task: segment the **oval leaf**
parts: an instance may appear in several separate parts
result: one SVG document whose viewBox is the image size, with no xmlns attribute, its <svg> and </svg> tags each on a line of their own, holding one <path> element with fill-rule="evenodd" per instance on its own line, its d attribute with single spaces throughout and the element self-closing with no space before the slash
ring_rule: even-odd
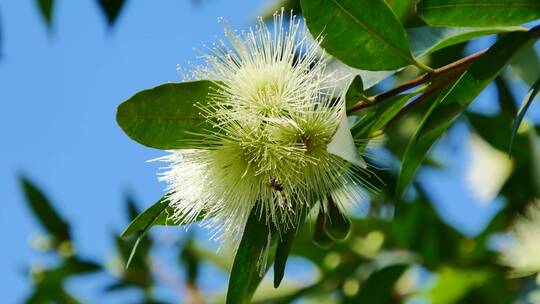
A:
<svg viewBox="0 0 540 304">
<path fill-rule="evenodd" d="M 426 115 L 409 144 L 403 158 L 396 191 L 397 195 L 401 196 L 433 144 L 449 127 L 453 122 L 491 81 L 493 81 L 515 52 L 536 34 L 532 31 L 527 32 L 515 32 L 508 34 L 491 47 L 485 55 L 474 63 L 457 81 L 446 93 L 440 93 L 437 99 Z"/>
<path fill-rule="evenodd" d="M 451 26 L 474 27 L 488 27 L 518 25 L 540 18 L 540 0 L 438 0 L 421 0 L 417 6 L 417 11 L 420 17 L 427 23 L 434 26 Z"/>
<path fill-rule="evenodd" d="M 167 149 L 188 148 L 201 137 L 193 133 L 201 133 L 205 128 L 210 128 L 205 123 L 203 117 L 199 115 L 200 110 L 194 105 L 198 103 L 204 105 L 208 100 L 208 93 L 217 91 L 217 85 L 213 82 L 204 80 L 190 82 L 165 84 L 137 93 L 119 106 L 116 115 L 117 122 L 130 138 L 146 146 L 161 149 Z"/>
<path fill-rule="evenodd" d="M 302 10 L 309 30 L 315 37 L 322 36 L 323 38 L 321 45 L 327 52 L 353 68 L 369 70 L 393 70 L 410 64 L 419 65 L 412 56 L 404 29 L 400 22 L 388 6 L 383 0 L 365 0 L 361 1 L 351 0 L 301 0 Z"/>
</svg>

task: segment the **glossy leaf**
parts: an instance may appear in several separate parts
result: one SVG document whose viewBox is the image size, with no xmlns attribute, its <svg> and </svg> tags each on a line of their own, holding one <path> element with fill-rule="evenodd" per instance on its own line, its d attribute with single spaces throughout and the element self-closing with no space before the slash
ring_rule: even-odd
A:
<svg viewBox="0 0 540 304">
<path fill-rule="evenodd" d="M 174 83 L 163 84 L 157 87 L 139 92 L 121 104 L 118 108 L 116 116 L 117 122 L 128 136 L 134 140 L 146 146 L 161 149 L 189 148 L 194 142 L 202 138 L 192 133 L 202 133 L 204 128 L 209 128 L 204 122 L 203 118 L 199 115 L 200 109 L 195 106 L 195 103 L 206 104 L 208 100 L 208 94 L 216 89 L 216 85 L 210 81 L 192 81 L 194 82 Z"/>
<path fill-rule="evenodd" d="M 424 26 L 426 27 L 411 28 L 407 29 L 407 35 L 408 35 L 412 51 L 415 57 L 421 57 L 447 47 L 477 38 L 483 36 L 514 31 L 526 30 L 525 28 L 517 27 L 504 27 L 482 28 L 457 28 L 435 27 Z"/>
<path fill-rule="evenodd" d="M 116 21 L 125 3 L 125 0 L 98 0 L 98 3 L 104 14 L 107 20 L 109 25 L 113 25 Z"/>
<path fill-rule="evenodd" d="M 441 93 L 428 112 L 410 142 L 404 155 L 397 185 L 397 196 L 402 195 L 432 145 L 449 127 L 453 122 L 491 81 L 496 77 L 514 53 L 535 36 L 532 32 L 513 32 L 505 36 L 489 49 L 487 53 L 473 64 L 456 82 L 447 92 Z"/>
<path fill-rule="evenodd" d="M 308 28 L 314 37 L 323 36 L 321 46 L 330 54 L 351 67 L 368 70 L 393 70 L 410 64 L 419 65 L 412 56 L 404 29 L 395 15 L 383 0 L 367 0 L 363 1 L 347 0 L 301 0 L 302 8 Z"/>
<path fill-rule="evenodd" d="M 513 141 L 517 131 L 528 109 L 532 103 L 534 99 L 540 90 L 540 78 L 538 78 L 522 101 L 521 105 L 519 109 L 516 117 L 513 124 L 511 137 L 509 149 L 509 154 L 511 154 Z"/>
<path fill-rule="evenodd" d="M 240 244 L 235 257 L 229 280 L 226 303 L 229 304 L 245 304 L 249 303 L 258 285 L 262 279 L 265 269 L 261 269 L 261 263 L 265 258 L 269 245 L 269 228 L 266 223 L 264 218 L 260 217 L 260 213 L 254 207 L 253 210 L 248 218 Z"/>
<path fill-rule="evenodd" d="M 469 0 L 422 0 L 417 5 L 417 11 L 420 17 L 428 24 L 434 26 L 482 27 L 506 26 L 519 25 L 540 18 L 540 0 L 477 0 L 473 1 Z"/>
<path fill-rule="evenodd" d="M 327 235 L 334 240 L 342 240 L 346 239 L 351 229 L 351 223 L 349 219 L 343 214 L 341 212 L 336 204 L 333 200 L 331 196 L 328 196 L 328 200 L 327 215 L 326 220 L 324 224 L 324 230 Z"/>
<path fill-rule="evenodd" d="M 25 177 L 20 177 L 20 181 L 26 198 L 27 203 L 44 228 L 60 242 L 70 239 L 70 233 L 68 224 L 59 214 L 54 208 L 51 203 L 47 198 L 30 180 Z"/>
<path fill-rule="evenodd" d="M 52 20 L 53 12 L 54 0 L 36 0 L 36 3 L 42 16 L 46 23 L 49 28 L 52 24 Z"/>
<path fill-rule="evenodd" d="M 415 94 L 412 93 L 408 94 L 398 95 L 386 100 L 378 103 L 366 109 L 366 113 L 364 113 L 352 128 L 351 131 L 355 139 L 368 139 L 377 135 L 377 131 L 381 130 L 403 107 Z"/>
</svg>

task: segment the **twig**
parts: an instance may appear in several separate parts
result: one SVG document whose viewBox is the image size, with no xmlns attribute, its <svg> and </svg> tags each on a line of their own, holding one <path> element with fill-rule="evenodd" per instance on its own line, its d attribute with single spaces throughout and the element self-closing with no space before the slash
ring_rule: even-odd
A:
<svg viewBox="0 0 540 304">
<path fill-rule="evenodd" d="M 435 81 L 446 75 L 459 74 L 464 71 L 477 59 L 483 56 L 487 50 L 483 50 L 439 68 L 435 69 L 433 73 L 427 73 L 419 77 L 387 91 L 360 101 L 347 110 L 348 114 L 390 98 L 410 89 L 418 86 L 422 84 Z"/>
<path fill-rule="evenodd" d="M 427 100 L 433 96 L 453 81 L 458 78 L 461 73 L 453 73 L 444 78 L 439 81 L 432 84 L 426 91 L 426 92 L 408 104 L 397 113 L 385 126 L 385 128 L 394 122 L 398 120 L 417 106 Z"/>
</svg>

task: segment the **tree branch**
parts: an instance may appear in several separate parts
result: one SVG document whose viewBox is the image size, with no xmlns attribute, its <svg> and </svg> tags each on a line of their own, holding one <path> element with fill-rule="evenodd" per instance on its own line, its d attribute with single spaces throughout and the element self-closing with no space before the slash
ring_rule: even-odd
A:
<svg viewBox="0 0 540 304">
<path fill-rule="evenodd" d="M 369 97 L 366 99 L 361 100 L 347 110 L 347 115 L 361 109 L 368 107 L 397 95 L 412 88 L 416 87 L 422 84 L 432 82 L 446 76 L 459 75 L 469 67 L 474 61 L 483 56 L 486 52 L 486 49 L 439 68 L 435 69 L 433 73 L 427 73 L 419 77 L 394 88 L 374 96 Z"/>
</svg>

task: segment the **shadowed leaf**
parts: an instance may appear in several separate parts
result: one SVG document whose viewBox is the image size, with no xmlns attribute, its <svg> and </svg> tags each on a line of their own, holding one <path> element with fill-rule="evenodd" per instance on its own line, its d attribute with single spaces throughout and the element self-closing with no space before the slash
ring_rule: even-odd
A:
<svg viewBox="0 0 540 304">
<path fill-rule="evenodd" d="M 56 238 L 58 242 L 61 242 L 70 239 L 70 235 L 68 223 L 61 218 L 50 202 L 45 196 L 30 180 L 25 177 L 20 177 L 20 181 L 22 185 L 26 200 L 29 206 L 35 215 L 46 230 Z"/>
<path fill-rule="evenodd" d="M 125 3 L 125 0 L 98 0 L 98 3 L 107 20 L 108 23 L 111 27 L 115 23 Z"/>
<path fill-rule="evenodd" d="M 513 142 L 517 131 L 527 111 L 535 97 L 540 90 L 540 78 L 538 78 L 522 101 L 521 105 L 519 109 L 516 117 L 513 124 L 510 143 L 509 150 L 508 154 L 511 154 Z"/>
<path fill-rule="evenodd" d="M 440 93 L 423 120 L 409 144 L 404 155 L 396 192 L 398 196 L 402 195 L 434 142 L 441 136 L 476 97 L 499 73 L 514 53 L 523 45 L 530 41 L 536 34 L 532 31 L 527 32 L 512 32 L 505 36 L 490 48 L 486 54 L 472 65 L 456 82 L 447 92 Z"/>
</svg>

